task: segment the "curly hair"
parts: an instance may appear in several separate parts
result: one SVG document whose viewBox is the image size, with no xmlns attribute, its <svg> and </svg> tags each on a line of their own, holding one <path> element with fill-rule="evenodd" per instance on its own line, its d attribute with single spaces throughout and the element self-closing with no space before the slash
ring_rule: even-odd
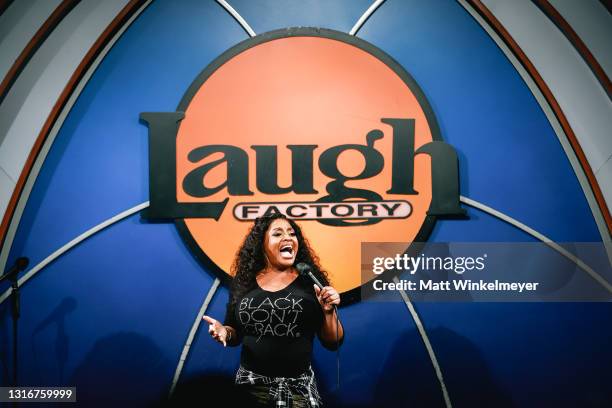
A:
<svg viewBox="0 0 612 408">
<path fill-rule="evenodd" d="M 238 252 L 231 268 L 231 272 L 234 277 L 232 281 L 230 295 L 230 304 L 234 306 L 239 299 L 256 286 L 256 274 L 267 266 L 264 254 L 264 241 L 265 235 L 271 223 L 277 219 L 284 219 L 288 221 L 295 232 L 298 243 L 298 249 L 295 260 L 295 264 L 302 262 L 306 263 L 311 266 L 312 272 L 324 286 L 329 285 L 329 279 L 326 271 L 322 270 L 320 266 L 318 257 L 311 248 L 307 240 L 304 236 L 298 224 L 284 215 L 279 213 L 275 213 L 257 218 L 243 242 Z"/>
</svg>

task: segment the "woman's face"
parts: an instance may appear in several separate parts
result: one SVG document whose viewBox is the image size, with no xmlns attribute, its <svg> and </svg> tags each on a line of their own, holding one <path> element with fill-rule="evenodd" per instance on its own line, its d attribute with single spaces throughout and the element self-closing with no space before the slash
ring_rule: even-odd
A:
<svg viewBox="0 0 612 408">
<path fill-rule="evenodd" d="M 269 226 L 265 234 L 264 243 L 264 252 L 268 265 L 278 269 L 283 270 L 289 267 L 293 266 L 298 249 L 298 242 L 296 234 L 290 223 L 285 219 L 275 219 Z"/>
</svg>

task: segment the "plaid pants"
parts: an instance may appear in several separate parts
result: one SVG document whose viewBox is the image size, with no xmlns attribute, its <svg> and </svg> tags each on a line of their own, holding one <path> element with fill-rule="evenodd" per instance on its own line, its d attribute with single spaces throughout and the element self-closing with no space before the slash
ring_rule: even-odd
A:
<svg viewBox="0 0 612 408">
<path fill-rule="evenodd" d="M 322 408 L 322 403 L 317 388 L 314 373 L 311 367 L 304 373 L 297 377 L 268 377 L 255 373 L 240 366 L 236 374 L 235 383 L 238 385 L 252 385 L 251 395 L 259 401 L 274 401 L 272 406 L 280 408 L 297 408 L 301 407 L 310 408 Z M 263 395 L 267 390 L 267 396 Z"/>
</svg>

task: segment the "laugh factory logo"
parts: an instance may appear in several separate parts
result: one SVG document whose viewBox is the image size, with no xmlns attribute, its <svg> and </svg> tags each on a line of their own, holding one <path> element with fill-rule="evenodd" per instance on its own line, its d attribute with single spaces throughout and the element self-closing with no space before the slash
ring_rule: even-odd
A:
<svg viewBox="0 0 612 408">
<path fill-rule="evenodd" d="M 238 247 L 255 217 L 278 211 L 298 221 L 338 290 L 345 293 L 360 288 L 360 242 L 409 242 L 426 240 L 437 217 L 457 216 L 466 213 L 459 205 L 458 164 L 455 149 L 441 140 L 439 129 L 431 108 L 415 81 L 396 61 L 375 46 L 353 36 L 330 30 L 298 28 L 275 31 L 246 40 L 225 52 L 209 65 L 191 84 L 175 112 L 142 113 L 141 118 L 149 127 L 150 163 L 150 205 L 146 216 L 152 219 L 174 219 L 190 249 L 220 274 L 227 274 Z"/>
</svg>

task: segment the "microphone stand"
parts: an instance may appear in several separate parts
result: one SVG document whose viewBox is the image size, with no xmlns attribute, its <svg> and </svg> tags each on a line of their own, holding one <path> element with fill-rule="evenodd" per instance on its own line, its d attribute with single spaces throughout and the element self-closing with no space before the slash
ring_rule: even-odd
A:
<svg viewBox="0 0 612 408">
<path fill-rule="evenodd" d="M 28 258 L 22 257 L 17 259 L 15 263 L 5 274 L 0 277 L 0 283 L 6 279 L 11 281 L 12 293 L 11 291 L 12 307 L 13 333 L 13 385 L 18 386 L 18 320 L 20 316 L 20 299 L 19 288 L 18 273 L 26 268 L 29 262 Z"/>
</svg>

